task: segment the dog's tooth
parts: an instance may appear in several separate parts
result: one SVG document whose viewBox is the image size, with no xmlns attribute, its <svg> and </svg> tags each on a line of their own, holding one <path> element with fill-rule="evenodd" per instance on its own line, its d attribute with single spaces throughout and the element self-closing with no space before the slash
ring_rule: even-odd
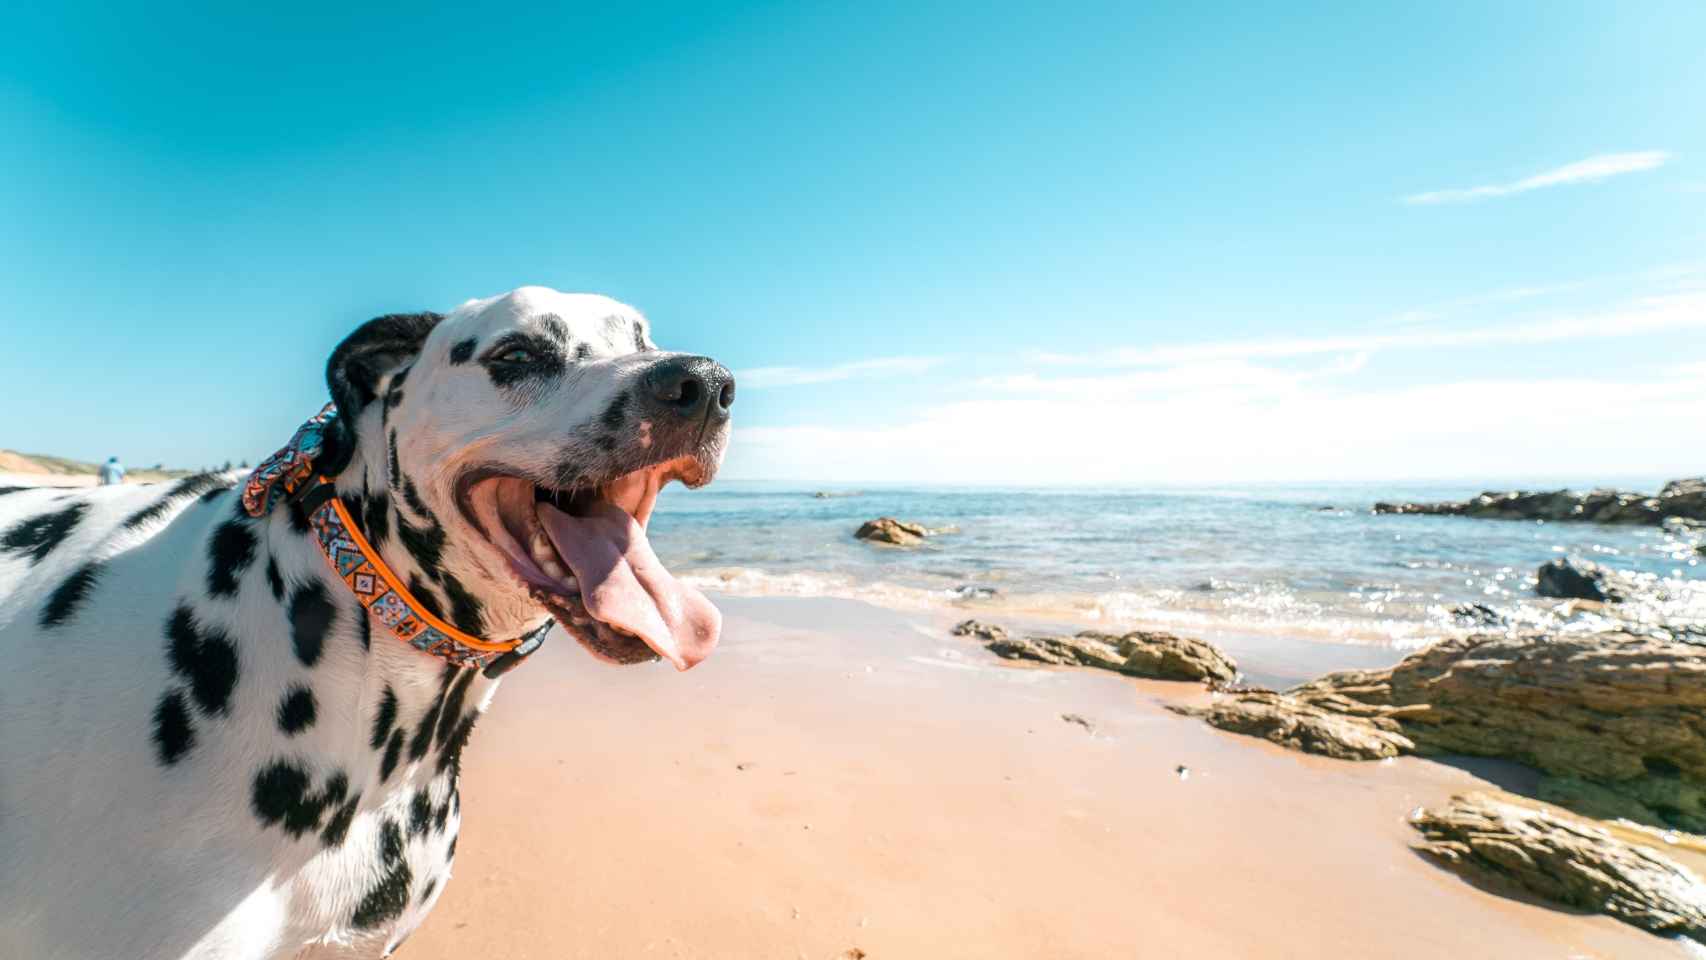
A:
<svg viewBox="0 0 1706 960">
<path fill-rule="evenodd" d="M 535 538 L 530 544 L 530 552 L 534 560 L 542 565 L 549 563 L 556 563 L 556 553 L 549 544 L 542 538 Z"/>
<path fill-rule="evenodd" d="M 560 580 L 564 579 L 567 575 L 565 570 L 554 558 L 548 557 L 537 557 L 542 570 L 547 574 Z"/>
</svg>

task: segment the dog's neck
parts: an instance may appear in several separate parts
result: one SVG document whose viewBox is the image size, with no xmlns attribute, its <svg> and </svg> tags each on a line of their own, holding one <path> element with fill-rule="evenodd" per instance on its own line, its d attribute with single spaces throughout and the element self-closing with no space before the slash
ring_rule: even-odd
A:
<svg viewBox="0 0 1706 960">
<path fill-rule="evenodd" d="M 451 505 L 432 505 L 420 466 L 411 462 L 408 443 L 397 443 L 384 415 L 381 400 L 360 414 L 359 444 L 348 466 L 336 477 L 335 486 L 350 515 L 379 557 L 423 608 L 475 638 L 494 641 L 516 639 L 541 625 L 548 616 L 517 587 L 493 585 L 508 583 L 508 570 L 492 570 L 493 559 L 471 548 L 459 534 L 468 530 Z"/>
</svg>

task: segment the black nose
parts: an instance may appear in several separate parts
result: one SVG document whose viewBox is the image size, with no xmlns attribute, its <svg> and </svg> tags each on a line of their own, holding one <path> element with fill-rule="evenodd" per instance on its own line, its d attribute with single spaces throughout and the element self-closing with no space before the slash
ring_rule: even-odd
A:
<svg viewBox="0 0 1706 960">
<path fill-rule="evenodd" d="M 690 421 L 700 420 L 708 416 L 713 419 L 726 419 L 735 394 L 735 382 L 729 370 L 711 359 L 699 356 L 678 356 L 659 361 L 645 374 L 644 381 L 646 390 L 654 404 L 660 410 Z"/>
</svg>

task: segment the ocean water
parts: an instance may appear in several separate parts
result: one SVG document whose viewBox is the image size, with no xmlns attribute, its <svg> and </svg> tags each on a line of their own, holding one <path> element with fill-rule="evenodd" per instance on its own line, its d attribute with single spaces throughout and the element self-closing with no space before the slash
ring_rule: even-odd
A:
<svg viewBox="0 0 1706 960">
<path fill-rule="evenodd" d="M 1474 602 L 1495 608 L 1516 627 L 1595 628 L 1601 621 L 1533 594 L 1535 569 L 1565 553 L 1652 576 L 1669 599 L 1642 616 L 1706 618 L 1706 560 L 1689 540 L 1660 528 L 1373 515 L 1375 501 L 1467 498 L 1488 487 L 1474 484 L 1267 486 L 1182 490 L 883 488 L 817 490 L 793 485 L 721 481 L 700 491 L 671 487 L 663 493 L 650 527 L 653 547 L 676 574 L 703 588 L 738 595 L 818 595 L 852 598 L 905 609 L 938 609 L 997 619 L 1067 621 L 1103 627 L 1151 627 L 1212 634 L 1224 631 L 1402 648 L 1426 643 L 1469 626 L 1453 609 Z M 901 517 L 944 531 L 919 548 L 899 549 L 857 541 L 852 534 L 863 521 L 880 516 Z M 1656 491 L 1662 479 L 1620 482 L 1619 486 Z"/>
</svg>

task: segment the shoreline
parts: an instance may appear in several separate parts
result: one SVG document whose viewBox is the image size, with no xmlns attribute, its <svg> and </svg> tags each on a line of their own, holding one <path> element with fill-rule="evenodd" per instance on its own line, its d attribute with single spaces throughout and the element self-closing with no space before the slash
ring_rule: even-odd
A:
<svg viewBox="0 0 1706 960">
<path fill-rule="evenodd" d="M 1460 767 L 1411 758 L 1362 765 L 1306 756 L 1170 714 L 1163 705 L 1208 698 L 1201 686 L 1005 665 L 972 643 L 948 636 L 933 619 L 840 600 L 718 597 L 728 619 L 723 648 L 693 673 L 599 667 L 561 636 L 506 683 L 468 751 L 458 878 L 400 955 L 423 959 L 457 957 L 975 957 L 1242 956 L 1687 958 L 1703 953 L 1605 918 L 1557 911 L 1485 893 L 1413 854 L 1408 811 L 1494 784 Z"/>
</svg>

